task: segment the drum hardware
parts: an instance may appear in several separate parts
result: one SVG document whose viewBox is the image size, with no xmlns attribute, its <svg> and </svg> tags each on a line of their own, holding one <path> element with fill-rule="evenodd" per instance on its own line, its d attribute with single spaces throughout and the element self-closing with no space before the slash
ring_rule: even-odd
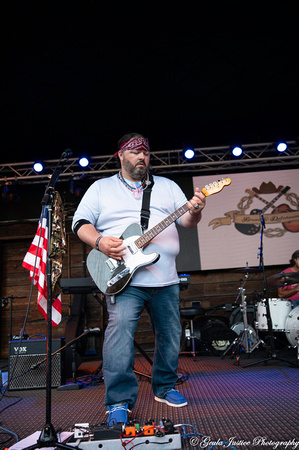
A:
<svg viewBox="0 0 299 450">
<path fill-rule="evenodd" d="M 295 273 L 290 272 L 286 272 L 286 273 L 282 272 L 268 277 L 267 281 L 269 285 L 269 286 L 277 288 L 299 283 L 299 272 L 293 272 Z"/>
<path fill-rule="evenodd" d="M 258 268 L 252 268 L 248 267 L 248 261 L 246 264 L 246 267 L 233 270 L 235 271 L 233 272 L 242 273 L 248 274 L 251 273 L 256 273 L 260 272 L 260 269 Z"/>
<path fill-rule="evenodd" d="M 242 309 L 243 308 L 238 305 L 233 311 L 230 316 L 229 319 L 229 326 L 231 327 L 237 323 L 243 322 L 243 314 Z M 247 318 L 248 324 L 254 327 L 255 323 L 256 313 L 256 305 L 254 304 L 248 304 L 247 302 L 246 310 L 247 314 Z"/>
<path fill-rule="evenodd" d="M 243 318 L 243 323 L 240 323 L 232 328 L 238 335 L 236 338 L 223 354 L 222 360 L 228 352 L 233 348 L 232 355 L 236 357 L 237 365 L 239 362 L 239 354 L 245 347 L 245 352 L 248 356 L 256 348 L 261 344 L 264 344 L 255 331 L 252 327 L 248 325 L 247 309 L 247 305 L 245 291 L 245 283 L 249 277 L 249 273 L 245 273 L 245 281 L 241 280 L 241 286 L 238 288 L 239 292 L 237 296 L 236 303 L 241 295 L 241 303 L 240 308 Z"/>
<path fill-rule="evenodd" d="M 196 352 L 195 343 L 196 337 L 194 333 L 194 321 L 195 317 L 199 316 L 204 315 L 206 309 L 199 307 L 190 307 L 188 308 L 180 308 L 180 315 L 183 319 L 187 319 L 187 322 L 185 326 L 185 339 L 181 351 L 180 349 L 180 354 L 191 354 L 196 359 Z M 191 344 L 191 348 L 190 351 L 182 351 L 186 344 Z"/>
<path fill-rule="evenodd" d="M 215 305 L 211 307 L 207 308 L 206 307 L 206 312 L 212 312 L 218 310 L 222 310 L 227 311 L 229 312 L 238 308 L 238 305 L 236 305 L 233 303 L 223 303 L 221 304 Z M 192 303 L 193 305 L 193 302 Z"/>
<path fill-rule="evenodd" d="M 242 322 L 236 322 L 231 328 L 239 337 L 239 339 L 237 338 L 240 342 L 241 347 L 241 351 L 245 344 L 244 323 Z M 259 343 L 257 335 L 253 327 L 249 325 L 248 326 L 248 332 L 251 337 L 248 341 L 249 343 L 249 349 L 250 353 L 256 348 Z"/>
<path fill-rule="evenodd" d="M 264 264 L 263 251 L 263 234 L 265 226 L 265 222 L 264 217 L 262 211 L 260 211 L 261 225 L 260 246 L 258 255 L 260 259 L 259 267 L 262 269 L 264 282 L 265 304 L 265 312 L 267 320 L 269 336 L 269 340 L 270 344 L 268 348 L 268 352 L 269 356 L 261 360 L 243 366 L 244 368 L 262 363 L 266 363 L 271 360 L 279 360 L 290 365 L 299 368 L 298 360 L 296 364 L 283 358 L 277 356 L 274 343 L 272 320 L 270 312 L 270 308 L 268 290 L 268 281 L 266 277 Z M 278 278 L 279 278 L 279 283 L 284 283 L 289 282 L 290 285 L 293 282 L 286 281 L 288 277 L 284 274 L 280 274 L 279 273 L 280 277 L 276 277 L 274 282 L 274 277 L 271 278 L 269 284 L 274 283 L 278 283 Z"/>
</svg>

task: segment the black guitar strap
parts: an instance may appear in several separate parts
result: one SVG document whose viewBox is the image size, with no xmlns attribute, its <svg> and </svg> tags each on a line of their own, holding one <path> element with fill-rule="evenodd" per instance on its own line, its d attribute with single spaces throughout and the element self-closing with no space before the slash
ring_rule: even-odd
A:
<svg viewBox="0 0 299 450">
<path fill-rule="evenodd" d="M 150 201 L 151 191 L 154 184 L 154 182 L 153 177 L 151 173 L 149 173 L 149 182 L 146 188 L 144 189 L 143 194 L 142 205 L 140 219 L 141 227 L 144 232 L 148 227 L 148 223 L 150 215 Z"/>
</svg>

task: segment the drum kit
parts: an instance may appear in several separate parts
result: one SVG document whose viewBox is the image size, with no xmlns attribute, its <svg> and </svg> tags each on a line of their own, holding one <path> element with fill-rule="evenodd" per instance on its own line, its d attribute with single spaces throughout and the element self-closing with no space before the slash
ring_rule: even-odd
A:
<svg viewBox="0 0 299 450">
<path fill-rule="evenodd" d="M 247 313 L 248 307 L 246 300 L 245 289 L 245 285 L 251 273 L 260 272 L 259 269 L 252 268 L 248 267 L 234 270 L 237 272 L 245 273 L 245 280 L 238 289 L 238 294 L 235 303 L 241 298 L 240 307 L 242 313 L 243 321 L 235 323 L 230 327 L 238 335 L 235 339 L 222 355 L 222 359 L 232 349 L 232 356 L 235 356 L 238 364 L 240 353 L 243 349 L 248 356 L 260 345 L 266 346 L 265 342 L 261 339 L 260 335 L 267 336 L 270 338 L 271 349 L 273 352 L 273 333 L 279 333 L 285 336 L 291 347 L 297 348 L 297 359 L 299 364 L 299 306 L 292 310 L 292 303 L 289 299 L 273 298 L 265 298 L 257 301 L 255 307 L 256 312 L 254 326 L 249 325 Z M 268 286 L 275 288 L 283 287 L 289 285 L 299 283 L 299 272 L 276 274 L 268 277 L 266 281 Z"/>
<path fill-rule="evenodd" d="M 273 331 L 277 331 L 281 331 L 285 333 L 288 341 L 292 347 L 297 348 L 297 352 L 299 356 L 299 306 L 293 309 L 292 306 L 291 301 L 287 299 L 273 299 L 269 299 L 270 307 L 270 314 L 272 319 Z M 287 273 L 279 273 L 268 278 L 268 285 L 277 288 L 299 283 L 299 272 L 289 272 Z"/>
</svg>

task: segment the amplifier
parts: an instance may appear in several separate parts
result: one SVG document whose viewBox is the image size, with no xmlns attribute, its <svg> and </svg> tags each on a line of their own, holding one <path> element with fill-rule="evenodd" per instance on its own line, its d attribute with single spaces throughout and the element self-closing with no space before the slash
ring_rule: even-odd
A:
<svg viewBox="0 0 299 450">
<path fill-rule="evenodd" d="M 47 339 L 34 339 L 32 340 L 23 340 L 20 345 L 20 340 L 13 340 L 9 342 L 9 366 L 8 370 L 9 380 L 9 390 L 37 389 L 46 387 L 47 361 L 45 360 L 47 353 Z M 63 351 L 52 355 L 51 387 L 57 387 L 64 383 L 63 356 Z M 64 344 L 63 339 L 52 339 L 52 353 L 60 349 Z M 42 361 L 42 364 L 37 364 Z"/>
</svg>

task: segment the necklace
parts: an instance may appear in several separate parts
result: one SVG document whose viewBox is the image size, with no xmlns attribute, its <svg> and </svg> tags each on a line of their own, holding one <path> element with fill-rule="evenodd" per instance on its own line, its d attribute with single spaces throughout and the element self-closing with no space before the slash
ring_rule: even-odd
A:
<svg viewBox="0 0 299 450">
<path fill-rule="evenodd" d="M 122 175 L 120 170 L 120 172 L 117 175 L 119 180 L 123 183 L 128 190 L 133 194 L 134 198 L 139 199 L 142 195 L 142 191 L 147 187 L 148 183 L 148 175 L 147 173 L 143 180 L 140 181 L 140 185 L 138 186 L 137 187 L 135 182 L 135 186 L 133 186 L 126 181 Z"/>
</svg>

